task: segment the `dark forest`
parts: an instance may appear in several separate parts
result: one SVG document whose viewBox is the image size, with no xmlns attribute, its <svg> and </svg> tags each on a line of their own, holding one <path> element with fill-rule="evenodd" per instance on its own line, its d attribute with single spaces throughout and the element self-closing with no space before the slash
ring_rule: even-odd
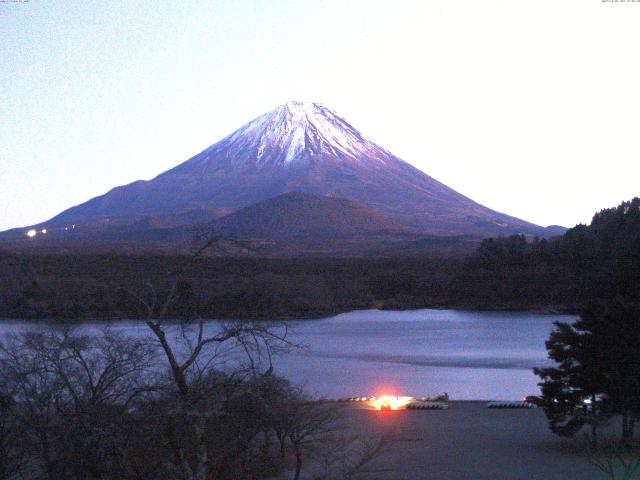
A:
<svg viewBox="0 0 640 480">
<path fill-rule="evenodd" d="M 276 259 L 213 257 L 191 258 L 186 256 L 101 254 L 97 255 L 30 255 L 5 252 L 0 254 L 0 316 L 8 318 L 56 318 L 72 320 L 134 318 L 142 315 L 134 294 L 152 286 L 160 293 L 177 279 L 178 298 L 168 315 L 178 318 L 193 317 L 259 319 L 312 318 L 356 309 L 377 308 L 389 309 L 434 308 L 490 309 L 523 309 L 570 312 L 578 311 L 586 300 L 621 292 L 639 298 L 637 278 L 640 274 L 640 199 L 636 198 L 617 207 L 598 212 L 590 225 L 577 225 L 558 238 L 529 240 L 519 235 L 484 240 L 475 253 L 463 258 L 388 257 L 382 258 L 300 258 Z"/>
</svg>

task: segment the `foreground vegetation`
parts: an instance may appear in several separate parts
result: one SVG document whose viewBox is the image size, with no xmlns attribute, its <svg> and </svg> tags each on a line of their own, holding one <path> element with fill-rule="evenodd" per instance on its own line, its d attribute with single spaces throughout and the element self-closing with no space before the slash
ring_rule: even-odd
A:
<svg viewBox="0 0 640 480">
<path fill-rule="evenodd" d="M 177 479 L 190 480 L 268 478 L 283 474 L 297 480 L 310 458 L 324 458 L 324 463 L 315 462 L 314 478 L 351 478 L 380 448 L 372 439 L 362 440 L 343 432 L 340 411 L 335 405 L 312 402 L 299 390 L 274 374 L 261 359 L 285 338 L 265 326 L 229 325 L 207 336 L 196 328 L 174 326 L 171 330 L 154 320 L 162 335 L 145 338 L 132 338 L 111 330 L 83 334 L 68 328 L 43 328 L 10 338 L 0 345 L 0 480 L 26 479 L 111 480 Z M 232 369 L 220 370 L 215 366 L 229 360 L 230 349 L 223 355 L 216 345 L 230 343 L 243 354 Z M 166 350 L 160 339 L 175 338 Z"/>
<path fill-rule="evenodd" d="M 567 248 L 576 270 L 581 272 L 581 291 L 585 298 L 579 320 L 573 323 L 556 322 L 555 328 L 546 344 L 550 358 L 556 362 L 556 366 L 534 370 L 540 376 L 545 413 L 552 431 L 558 435 L 572 437 L 585 427 L 589 428 L 590 440 L 595 449 L 598 442 L 598 430 L 616 417 L 621 419 L 621 443 L 594 455 L 594 464 L 610 478 L 633 478 L 640 467 L 640 456 L 633 450 L 635 427 L 640 417 L 640 200 L 636 198 L 615 208 L 603 211 L 595 216 L 590 227 L 576 227 L 557 243 L 556 248 Z"/>
</svg>

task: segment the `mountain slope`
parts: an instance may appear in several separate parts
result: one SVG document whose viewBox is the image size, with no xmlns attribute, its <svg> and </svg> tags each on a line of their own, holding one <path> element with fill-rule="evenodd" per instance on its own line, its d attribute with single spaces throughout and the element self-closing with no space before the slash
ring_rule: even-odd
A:
<svg viewBox="0 0 640 480">
<path fill-rule="evenodd" d="M 491 236 L 515 233 L 548 236 L 550 232 L 531 223 L 488 209 L 442 184 L 369 140 L 333 111 L 319 104 L 290 102 L 254 120 L 187 161 L 149 181 L 141 181 L 115 188 L 106 194 L 67 210 L 41 225 L 61 228 L 71 224 L 92 223 L 107 219 L 126 223 L 123 219 L 142 216 L 173 216 L 175 226 L 180 224 L 180 215 L 189 212 L 209 212 L 210 219 L 221 216 L 215 212 L 227 212 L 289 192 L 298 191 L 316 195 L 339 197 L 356 201 L 406 226 L 432 234 Z M 186 217 L 182 224 L 191 223 Z"/>
<path fill-rule="evenodd" d="M 85 254 L 112 253 L 189 255 L 214 239 L 220 239 L 200 253 L 205 256 L 260 257 L 367 257 L 430 256 L 445 257 L 469 254 L 480 244 L 480 239 L 461 236 L 435 236 L 419 232 L 404 226 L 356 202 L 340 198 L 313 195 L 299 192 L 285 194 L 245 207 L 212 222 L 172 227 L 173 218 L 157 217 L 141 217 L 131 223 L 114 222 L 90 223 L 70 229 L 48 229 L 47 233 L 28 238 L 18 231 L 12 236 L 3 235 L 0 245 L 14 251 L 34 253 L 81 253 Z"/>
<path fill-rule="evenodd" d="M 321 239 L 325 241 L 332 238 L 359 235 L 410 233 L 411 230 L 355 202 L 341 198 L 321 197 L 298 192 L 278 196 L 246 207 L 213 222 L 208 228 L 211 234 L 227 237 L 244 238 L 259 238 L 275 240 L 284 239 Z"/>
<path fill-rule="evenodd" d="M 244 252 L 235 252 L 233 242 L 225 242 L 225 249 L 235 255 L 264 256 L 272 257 L 365 256 L 389 257 L 398 256 L 432 256 L 445 257 L 471 253 L 479 244 L 479 239 L 460 236 L 450 237 L 428 235 L 404 226 L 358 203 L 346 199 L 295 192 L 281 195 L 246 207 L 197 229 L 201 244 L 207 238 L 219 237 L 239 240 Z M 221 252 L 209 252 L 216 255 Z"/>
</svg>

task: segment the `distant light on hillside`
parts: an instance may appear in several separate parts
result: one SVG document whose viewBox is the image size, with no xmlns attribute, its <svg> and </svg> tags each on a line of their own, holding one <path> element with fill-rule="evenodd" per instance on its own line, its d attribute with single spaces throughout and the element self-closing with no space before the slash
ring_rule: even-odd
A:
<svg viewBox="0 0 640 480">
<path fill-rule="evenodd" d="M 46 234 L 47 233 L 47 229 L 45 228 L 44 227 L 41 231 L 42 234 Z"/>
<path fill-rule="evenodd" d="M 37 233 L 38 232 L 34 229 L 30 229 L 32 230 L 27 231 L 26 235 L 31 238 L 35 237 Z"/>
</svg>

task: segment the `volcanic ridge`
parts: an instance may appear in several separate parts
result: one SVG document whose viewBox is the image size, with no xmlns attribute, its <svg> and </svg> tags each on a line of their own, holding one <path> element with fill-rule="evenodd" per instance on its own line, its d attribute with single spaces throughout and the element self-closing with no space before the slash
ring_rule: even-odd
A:
<svg viewBox="0 0 640 480">
<path fill-rule="evenodd" d="M 329 252 L 332 238 L 392 237 L 396 240 L 408 235 L 414 243 L 417 236 L 481 238 L 491 236 L 517 234 L 545 237 L 562 234 L 562 227 L 544 228 L 485 207 L 446 186 L 373 142 L 330 109 L 318 103 L 289 102 L 253 120 L 190 159 L 148 181 L 138 181 L 119 187 L 63 212 L 42 224 L 4 232 L 2 237 L 16 242 L 34 240 L 23 235 L 30 229 L 47 229 L 47 240 L 59 246 L 81 238 L 84 246 L 101 242 L 139 244 L 142 249 L 147 239 L 152 237 L 166 243 L 185 240 L 194 230 L 240 237 L 290 241 L 294 238 L 325 238 Z"/>
</svg>

